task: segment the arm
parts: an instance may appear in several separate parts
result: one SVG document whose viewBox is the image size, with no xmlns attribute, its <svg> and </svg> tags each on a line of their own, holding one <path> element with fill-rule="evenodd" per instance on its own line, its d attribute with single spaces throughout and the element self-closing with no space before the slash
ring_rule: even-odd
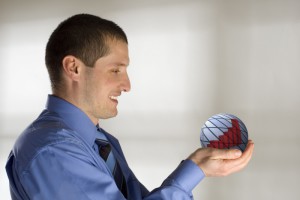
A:
<svg viewBox="0 0 300 200">
<path fill-rule="evenodd" d="M 45 148 L 40 152 L 39 152 L 30 165 L 21 175 L 22 184 L 24 187 L 30 199 L 58 200 L 73 199 L 95 200 L 100 198 L 104 199 L 121 200 L 124 198 L 116 186 L 105 165 L 95 166 L 95 161 L 87 153 L 83 148 L 77 148 L 81 145 L 69 143 L 59 143 Z"/>
<path fill-rule="evenodd" d="M 54 199 L 58 200 L 63 199 L 99 199 L 100 196 L 104 199 L 121 200 L 124 198 L 114 183 L 105 165 L 95 166 L 95 163 L 83 148 L 78 148 L 78 144 L 70 144 L 66 145 L 62 143 L 46 148 L 39 152 L 32 163 L 27 167 L 25 171 L 20 174 L 22 184 L 25 188 L 26 192 L 30 199 Z M 249 143 L 247 149 L 242 156 L 234 155 L 235 150 L 199 149 L 190 156 L 189 159 L 180 164 L 178 168 L 165 180 L 161 187 L 157 188 L 145 197 L 144 200 L 177 200 L 175 199 L 188 200 L 193 199 L 191 191 L 204 177 L 204 173 L 207 176 L 226 175 L 241 169 L 249 162 L 253 149 L 253 143 Z"/>
<path fill-rule="evenodd" d="M 188 158 L 183 164 L 183 166 L 179 166 L 166 180 L 161 187 L 153 191 L 145 200 L 178 200 L 189 200 L 193 199 L 192 192 L 193 188 L 206 176 L 225 176 L 238 171 L 242 169 L 247 165 L 251 158 L 253 151 L 254 147 L 254 143 L 251 141 L 249 141 L 246 149 L 243 155 L 240 150 L 230 149 L 231 150 L 225 149 L 201 148 L 197 150 L 192 154 Z"/>
<path fill-rule="evenodd" d="M 186 160 L 181 163 L 173 173 L 163 182 L 162 186 L 152 191 L 145 199 L 146 200 L 189 200 L 193 199 L 192 191 L 196 186 L 205 176 L 201 169 L 194 163 L 190 160 Z"/>
</svg>

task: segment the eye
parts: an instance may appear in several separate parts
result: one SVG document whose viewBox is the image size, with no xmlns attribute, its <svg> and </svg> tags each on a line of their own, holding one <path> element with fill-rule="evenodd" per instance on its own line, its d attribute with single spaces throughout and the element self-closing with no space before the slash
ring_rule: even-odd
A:
<svg viewBox="0 0 300 200">
<path fill-rule="evenodd" d="M 117 74 L 121 71 L 119 69 L 112 69 L 112 72 Z"/>
</svg>

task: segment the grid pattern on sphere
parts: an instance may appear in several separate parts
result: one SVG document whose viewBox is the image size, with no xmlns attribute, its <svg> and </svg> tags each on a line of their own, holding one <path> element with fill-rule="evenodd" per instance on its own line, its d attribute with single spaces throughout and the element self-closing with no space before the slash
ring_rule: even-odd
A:
<svg viewBox="0 0 300 200">
<path fill-rule="evenodd" d="M 241 144 L 237 146 L 236 147 L 242 150 L 246 147 L 246 144 L 248 140 L 248 133 L 246 127 L 242 121 L 238 118 L 235 116 L 230 114 L 226 114 L 222 113 L 223 114 L 219 114 L 215 115 L 208 119 L 208 120 L 204 125 L 201 130 L 202 133 L 200 139 L 202 146 L 205 147 L 209 144 L 212 139 L 209 139 L 205 134 L 205 130 L 208 130 L 211 135 L 217 140 L 219 139 L 219 136 L 214 133 L 221 131 L 223 133 L 230 128 L 232 128 L 231 126 L 233 126 L 233 128 L 239 128 L 241 130 L 241 134 L 242 144 Z M 238 127 L 231 123 L 231 119 L 236 119 L 238 122 Z M 216 124 L 217 122 L 221 124 L 222 126 Z M 208 124 L 212 124 L 210 125 L 208 127 Z"/>
</svg>

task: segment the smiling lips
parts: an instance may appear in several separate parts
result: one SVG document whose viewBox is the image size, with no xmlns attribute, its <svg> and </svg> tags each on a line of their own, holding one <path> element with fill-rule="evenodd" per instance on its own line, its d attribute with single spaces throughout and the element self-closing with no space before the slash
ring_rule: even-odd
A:
<svg viewBox="0 0 300 200">
<path fill-rule="evenodd" d="M 109 96 L 110 99 L 114 101 L 118 101 L 118 96 Z"/>
</svg>

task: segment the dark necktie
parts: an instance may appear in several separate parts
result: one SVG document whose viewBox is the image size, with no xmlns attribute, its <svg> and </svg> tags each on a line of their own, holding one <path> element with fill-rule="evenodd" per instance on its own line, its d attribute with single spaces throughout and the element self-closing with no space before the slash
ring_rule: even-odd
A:
<svg viewBox="0 0 300 200">
<path fill-rule="evenodd" d="M 127 197 L 127 193 L 126 182 L 120 167 L 119 164 L 113 155 L 112 150 L 111 152 L 111 147 L 108 141 L 104 138 L 101 139 L 97 138 L 95 142 L 98 146 L 99 150 L 100 157 L 101 156 L 108 166 L 114 177 L 115 182 L 119 189 L 121 191 L 125 198 Z"/>
</svg>

